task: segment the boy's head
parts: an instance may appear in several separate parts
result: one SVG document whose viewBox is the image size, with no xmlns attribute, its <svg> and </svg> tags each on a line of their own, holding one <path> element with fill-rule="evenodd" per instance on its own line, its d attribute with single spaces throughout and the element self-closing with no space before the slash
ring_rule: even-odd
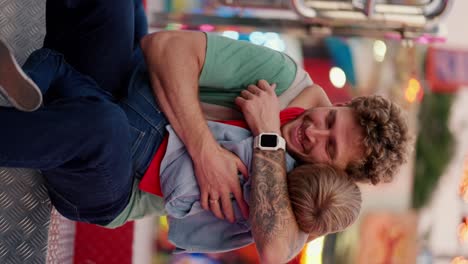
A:
<svg viewBox="0 0 468 264">
<path fill-rule="evenodd" d="M 325 107 L 314 107 L 307 110 L 297 118 L 282 127 L 282 133 L 287 143 L 288 152 L 303 163 L 325 163 L 341 169 L 345 170 L 350 177 L 357 181 L 376 184 L 382 181 L 390 181 L 400 165 L 405 162 L 408 142 L 408 128 L 400 108 L 389 100 L 379 96 L 364 96 L 355 98 L 344 104 Z"/>
<path fill-rule="evenodd" d="M 299 227 L 303 232 L 319 236 L 344 230 L 352 224 L 357 218 L 359 214 L 361 206 L 361 193 L 357 185 L 348 177 L 344 171 L 336 169 L 326 164 L 305 164 L 296 168 L 289 173 L 287 177 L 288 183 L 288 191 L 294 214 Z"/>
</svg>

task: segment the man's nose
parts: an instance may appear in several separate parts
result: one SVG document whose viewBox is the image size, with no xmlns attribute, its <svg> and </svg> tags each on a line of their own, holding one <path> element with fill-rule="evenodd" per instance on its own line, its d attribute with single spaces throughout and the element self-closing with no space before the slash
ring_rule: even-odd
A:
<svg viewBox="0 0 468 264">
<path fill-rule="evenodd" d="M 330 132 L 328 129 L 318 129 L 312 126 L 310 126 L 306 129 L 305 133 L 311 144 L 316 144 L 319 140 L 323 138 L 327 138 L 329 136 Z"/>
</svg>

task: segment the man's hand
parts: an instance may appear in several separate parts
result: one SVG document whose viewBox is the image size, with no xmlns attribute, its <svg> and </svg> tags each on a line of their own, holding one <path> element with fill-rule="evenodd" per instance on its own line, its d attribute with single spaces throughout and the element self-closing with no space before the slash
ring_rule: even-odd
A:
<svg viewBox="0 0 468 264">
<path fill-rule="evenodd" d="M 270 85 L 264 80 L 260 80 L 257 85 L 249 85 L 247 90 L 242 91 L 240 96 L 235 99 L 235 103 L 240 108 L 249 127 L 255 136 L 263 132 L 271 132 L 280 133 L 280 123 L 279 114 L 280 112 L 279 101 L 275 93 L 276 84 Z"/>
<path fill-rule="evenodd" d="M 202 149 L 197 157 L 193 162 L 195 171 L 201 195 L 201 205 L 206 210 L 211 210 L 215 216 L 222 219 L 226 218 L 229 222 L 234 222 L 235 218 L 231 200 L 231 193 L 237 202 L 245 219 L 248 219 L 248 206 L 244 199 L 238 177 L 238 172 L 241 172 L 246 178 L 248 175 L 248 171 L 246 167 L 238 157 L 234 154 L 221 147 L 217 144 L 211 146 L 207 146 Z"/>
</svg>

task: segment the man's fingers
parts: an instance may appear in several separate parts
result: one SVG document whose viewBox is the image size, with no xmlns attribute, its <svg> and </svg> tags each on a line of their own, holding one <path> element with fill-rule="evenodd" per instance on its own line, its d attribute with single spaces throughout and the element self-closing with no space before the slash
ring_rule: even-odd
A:
<svg viewBox="0 0 468 264">
<path fill-rule="evenodd" d="M 201 190 L 201 197 L 200 201 L 201 205 L 204 210 L 209 210 L 210 208 L 208 202 L 208 193 L 204 191 Z"/>
<path fill-rule="evenodd" d="M 209 200 L 209 204 L 211 212 L 218 218 L 223 219 L 224 219 L 224 217 L 221 211 L 220 204 L 220 199 L 214 199 L 210 198 Z"/>
<path fill-rule="evenodd" d="M 248 170 L 244 163 L 239 159 L 237 159 L 236 162 L 237 169 L 244 177 L 244 179 L 247 179 L 249 177 L 248 172 Z"/>
<path fill-rule="evenodd" d="M 249 209 L 248 205 L 244 199 L 243 193 L 242 192 L 239 187 L 239 189 L 233 191 L 233 194 L 235 198 L 243 216 L 246 221 L 249 217 Z"/>
<path fill-rule="evenodd" d="M 222 208 L 224 215 L 229 222 L 233 223 L 235 220 L 232 204 L 231 199 L 229 193 L 226 193 L 228 194 L 222 196 L 221 199 Z"/>
<path fill-rule="evenodd" d="M 238 188 L 233 188 L 232 192 L 235 198 L 236 199 L 244 219 L 248 219 L 249 215 L 249 211 L 248 206 L 244 199 L 242 191 L 240 185 L 238 185 Z M 244 163 L 239 159 L 237 159 L 237 168 L 240 173 L 244 176 L 244 179 L 247 179 L 249 177 L 248 172 L 248 170 Z"/>
</svg>

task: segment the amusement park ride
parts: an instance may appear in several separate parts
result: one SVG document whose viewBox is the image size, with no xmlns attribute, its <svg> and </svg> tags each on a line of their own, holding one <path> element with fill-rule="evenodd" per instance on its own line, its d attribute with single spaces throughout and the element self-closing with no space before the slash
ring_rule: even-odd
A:
<svg viewBox="0 0 468 264">
<path fill-rule="evenodd" d="M 298 15 L 298 19 L 302 25 L 312 28 L 316 27 L 321 28 L 325 27 L 329 29 L 330 34 L 337 35 L 380 37 L 384 37 L 400 39 L 416 39 L 425 38 L 434 41 L 442 41 L 437 34 L 439 17 L 449 9 L 451 1 L 447 0 L 279 0 L 275 1 L 261 0 L 255 0 L 251 1 L 243 0 L 219 0 L 225 5 L 248 8 L 256 8 L 275 9 L 287 11 L 293 10 Z"/>
</svg>

